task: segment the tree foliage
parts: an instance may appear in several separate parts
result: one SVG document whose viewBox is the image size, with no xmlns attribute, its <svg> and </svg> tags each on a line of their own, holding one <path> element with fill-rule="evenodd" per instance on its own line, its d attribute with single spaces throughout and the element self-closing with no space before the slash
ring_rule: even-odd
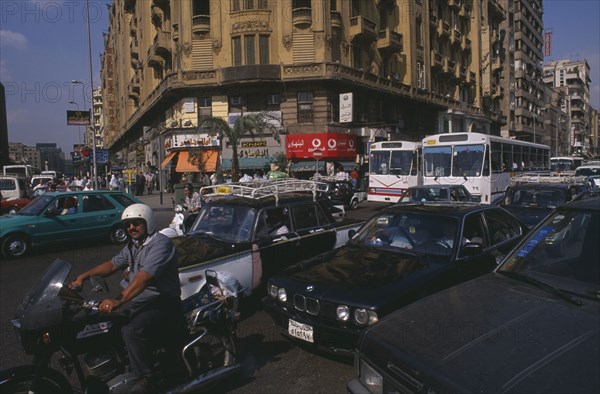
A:
<svg viewBox="0 0 600 394">
<path fill-rule="evenodd" d="M 223 149 L 223 138 L 227 139 L 232 148 L 232 181 L 236 182 L 240 179 L 240 175 L 238 155 L 238 148 L 240 145 L 243 137 L 248 136 L 254 139 L 258 137 L 262 139 L 266 135 L 271 135 L 279 142 L 280 118 L 269 112 L 259 112 L 257 113 L 243 114 L 239 115 L 231 127 L 226 120 L 220 117 L 210 117 L 203 120 L 199 127 L 199 133 L 207 133 L 219 136 L 221 148 L 221 153 Z"/>
</svg>

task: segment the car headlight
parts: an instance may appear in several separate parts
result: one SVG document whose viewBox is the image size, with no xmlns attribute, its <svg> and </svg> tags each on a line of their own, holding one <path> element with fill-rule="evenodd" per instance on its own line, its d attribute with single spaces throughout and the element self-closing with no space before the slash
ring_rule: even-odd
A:
<svg viewBox="0 0 600 394">
<path fill-rule="evenodd" d="M 370 325 L 375 323 L 378 322 L 378 317 L 376 312 L 360 308 L 354 311 L 354 320 L 356 324 L 360 325 L 364 325 L 368 324 Z"/>
<path fill-rule="evenodd" d="M 287 294 L 285 288 L 279 288 L 277 291 L 277 296 L 280 301 L 285 303 L 287 300 Z"/>
<path fill-rule="evenodd" d="M 359 368 L 360 370 L 360 380 L 370 393 L 377 394 L 383 394 L 383 380 L 382 376 L 378 373 L 370 366 L 362 360 L 360 360 Z"/>
<path fill-rule="evenodd" d="M 344 305 L 341 305 L 337 307 L 336 314 L 338 320 L 346 321 L 349 319 L 350 315 L 350 311 L 348 307 Z"/>
<path fill-rule="evenodd" d="M 278 292 L 278 287 L 274 285 L 270 284 L 268 290 L 269 295 L 274 298 L 277 298 Z"/>
</svg>

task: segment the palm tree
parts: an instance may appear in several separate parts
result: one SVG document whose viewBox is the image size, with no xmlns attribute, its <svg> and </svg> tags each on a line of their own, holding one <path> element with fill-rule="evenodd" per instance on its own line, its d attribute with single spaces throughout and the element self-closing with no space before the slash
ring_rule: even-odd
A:
<svg viewBox="0 0 600 394">
<path fill-rule="evenodd" d="M 237 182 L 240 177 L 239 169 L 238 150 L 242 137 L 248 134 L 253 140 L 256 136 L 263 138 L 265 134 L 272 134 L 275 139 L 279 142 L 279 131 L 281 119 L 268 112 L 262 112 L 242 114 L 238 116 L 233 126 L 229 125 L 226 120 L 220 117 L 210 117 L 203 120 L 200 125 L 198 130 L 200 133 L 208 131 L 209 134 L 218 135 L 220 140 L 221 152 L 223 148 L 223 137 L 226 137 L 231 145 L 233 154 L 232 161 L 232 181 Z"/>
</svg>

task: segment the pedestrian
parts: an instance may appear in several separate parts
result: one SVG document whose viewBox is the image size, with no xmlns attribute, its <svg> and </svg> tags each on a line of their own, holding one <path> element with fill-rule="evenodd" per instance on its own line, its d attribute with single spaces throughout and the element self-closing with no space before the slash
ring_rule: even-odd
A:
<svg viewBox="0 0 600 394">
<path fill-rule="evenodd" d="M 356 167 L 351 170 L 350 175 L 351 180 L 352 188 L 355 189 L 357 188 L 360 175 Z"/>
<path fill-rule="evenodd" d="M 118 190 L 119 186 L 118 184 L 118 180 L 116 174 L 113 173 L 110 180 L 109 187 L 110 190 Z"/>
<path fill-rule="evenodd" d="M 153 172 L 147 172 L 145 175 L 145 179 L 148 195 L 152 195 L 154 183 L 154 175 L 151 173 Z"/>
<path fill-rule="evenodd" d="M 124 210 L 121 219 L 131 238 L 127 245 L 114 257 L 80 275 L 70 284 L 70 288 L 81 288 L 85 280 L 93 276 L 107 277 L 117 272 L 129 269 L 128 284 L 117 298 L 104 298 L 99 305 L 99 312 L 109 314 L 126 304 L 130 312 L 128 321 L 121 329 L 121 334 L 127 349 L 132 371 L 139 379 L 137 383 L 127 391 L 131 393 L 147 393 L 157 391 L 158 377 L 155 369 L 154 350 L 164 345 L 170 362 L 164 364 L 172 367 L 177 364 L 177 350 L 181 333 L 184 327 L 180 285 L 178 270 L 178 259 L 175 247 L 169 238 L 156 231 L 154 214 L 151 208 L 143 204 L 132 204 Z"/>
<path fill-rule="evenodd" d="M 143 194 L 145 186 L 145 178 L 144 174 L 140 171 L 135 181 L 135 195 L 138 196 L 143 196 Z"/>
</svg>

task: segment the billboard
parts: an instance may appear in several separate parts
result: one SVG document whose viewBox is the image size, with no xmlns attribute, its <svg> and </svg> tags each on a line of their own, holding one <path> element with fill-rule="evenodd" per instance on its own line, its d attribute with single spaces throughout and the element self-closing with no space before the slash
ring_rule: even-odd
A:
<svg viewBox="0 0 600 394">
<path fill-rule="evenodd" d="M 90 125 L 90 111 L 81 111 L 77 110 L 75 111 L 71 110 L 67 110 L 67 125 Z"/>
<path fill-rule="evenodd" d="M 552 32 L 550 31 L 546 31 L 544 34 L 544 56 L 547 57 L 551 55 L 551 36 Z"/>
</svg>

